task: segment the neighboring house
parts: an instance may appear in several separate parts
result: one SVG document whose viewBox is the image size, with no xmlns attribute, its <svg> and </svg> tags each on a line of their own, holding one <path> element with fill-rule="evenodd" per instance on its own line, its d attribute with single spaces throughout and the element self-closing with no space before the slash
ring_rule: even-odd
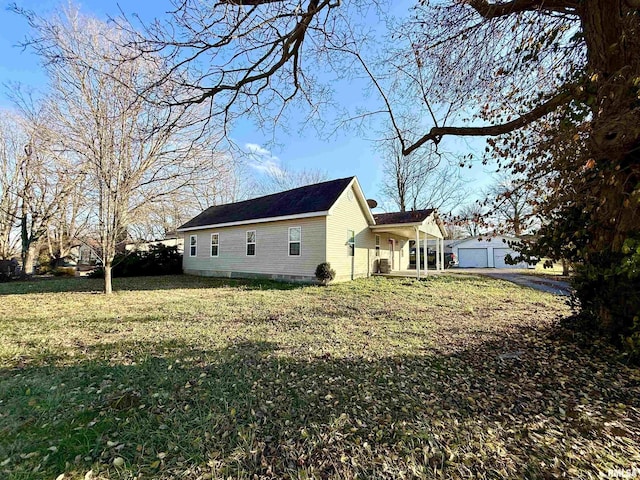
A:
<svg viewBox="0 0 640 480">
<path fill-rule="evenodd" d="M 87 238 L 80 241 L 76 241 L 75 245 L 71 247 L 70 253 L 66 258 L 67 263 L 71 265 L 75 264 L 78 267 L 95 267 L 100 262 L 100 258 L 98 254 L 100 247 L 99 243 L 95 240 Z"/>
<path fill-rule="evenodd" d="M 162 245 L 168 247 L 177 247 L 178 252 L 182 254 L 184 250 L 184 238 L 177 235 L 171 235 L 166 238 L 158 240 L 127 243 L 124 250 L 128 252 L 133 251 L 148 252 L 152 246 L 157 246 Z"/>
<path fill-rule="evenodd" d="M 388 262 L 392 270 L 406 270 L 409 265 L 409 240 L 439 238 L 439 252 L 443 252 L 443 239 L 447 233 L 435 210 L 372 215 L 356 176 L 307 186 L 241 202 L 211 207 L 180 227 L 177 231 L 184 233 L 185 247 L 183 266 L 186 274 L 210 276 L 267 278 L 306 282 L 315 282 L 315 270 L 318 264 L 328 261 L 336 272 L 336 280 L 340 281 L 369 276 L 376 272 L 382 259 Z"/>
<path fill-rule="evenodd" d="M 517 252 L 510 248 L 510 244 L 519 242 L 518 238 L 514 237 L 484 235 L 486 236 L 472 237 L 451 242 L 447 242 L 447 247 L 450 247 L 457 259 L 460 268 L 527 268 L 528 264 L 523 262 L 511 266 L 504 261 L 507 254 L 513 257 L 517 257 Z"/>
</svg>

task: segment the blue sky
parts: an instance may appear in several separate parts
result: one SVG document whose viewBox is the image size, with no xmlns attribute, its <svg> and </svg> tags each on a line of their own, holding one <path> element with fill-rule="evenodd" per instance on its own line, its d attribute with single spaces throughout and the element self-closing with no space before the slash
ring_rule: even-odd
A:
<svg viewBox="0 0 640 480">
<path fill-rule="evenodd" d="M 286 127 L 277 129 L 274 136 L 263 132 L 249 119 L 238 122 L 230 132 L 237 145 L 253 144 L 262 146 L 271 152 L 264 158 L 276 163 L 285 164 L 292 169 L 320 169 L 326 171 L 331 179 L 356 175 L 359 179 L 367 196 L 378 199 L 382 174 L 382 161 L 373 141 L 361 137 L 346 129 L 338 132 L 328 140 L 320 138 L 314 128 L 298 131 L 295 114 Z M 39 67 L 37 57 L 17 46 L 29 33 L 26 20 L 6 10 L 10 2 L 1 0 L 0 16 L 0 85 L 16 82 L 39 89 L 45 89 L 46 79 Z M 171 6 L 166 0 L 144 0 L 119 4 L 111 0 L 86 0 L 79 3 L 81 11 L 105 19 L 109 16 L 117 16 L 120 8 L 127 14 L 139 14 L 145 21 L 161 15 Z M 491 181 L 481 166 L 475 165 L 470 169 L 464 169 L 463 176 L 468 180 L 472 198 Z M 17 5 L 45 16 L 62 3 L 51 0 L 16 0 Z M 341 88 L 336 88 L 336 99 L 340 102 L 351 104 L 368 101 L 363 92 L 346 84 Z M 470 147 L 481 150 L 484 145 L 478 141 L 470 142 L 464 139 L 447 139 L 446 150 L 466 154 Z M 0 107 L 10 107 L 6 85 L 0 91 Z"/>
</svg>

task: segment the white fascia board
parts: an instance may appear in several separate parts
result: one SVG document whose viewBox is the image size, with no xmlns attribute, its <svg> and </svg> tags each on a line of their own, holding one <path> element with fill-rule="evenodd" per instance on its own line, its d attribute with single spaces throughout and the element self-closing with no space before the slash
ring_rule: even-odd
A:
<svg viewBox="0 0 640 480">
<path fill-rule="evenodd" d="M 371 225 L 369 228 L 373 230 L 383 230 L 386 228 L 410 227 L 419 227 L 423 225 L 423 222 L 415 222 L 411 223 L 403 223 L 391 224 Z"/>
<path fill-rule="evenodd" d="M 284 216 L 245 220 L 241 221 L 206 225 L 194 227 L 182 228 L 176 230 L 179 232 L 185 232 L 197 230 L 201 230 L 215 228 L 219 228 L 251 224 L 273 222 L 279 221 L 292 220 L 322 216 L 326 216 L 330 213 L 327 211 L 319 211 L 317 212 L 312 212 L 301 214 L 290 215 Z"/>
<path fill-rule="evenodd" d="M 356 192 L 358 195 L 361 206 L 365 212 L 367 219 L 371 225 L 375 225 L 375 220 L 368 204 L 366 198 L 357 178 L 355 176 L 353 182 L 356 188 Z"/>
</svg>

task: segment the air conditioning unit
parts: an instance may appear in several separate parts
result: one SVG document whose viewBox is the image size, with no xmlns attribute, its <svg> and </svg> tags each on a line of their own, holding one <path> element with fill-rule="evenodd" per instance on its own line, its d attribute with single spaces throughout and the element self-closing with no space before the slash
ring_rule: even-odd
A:
<svg viewBox="0 0 640 480">
<path fill-rule="evenodd" d="M 379 262 L 379 272 L 384 274 L 386 273 L 390 273 L 391 269 L 391 267 L 388 259 L 380 259 Z"/>
</svg>

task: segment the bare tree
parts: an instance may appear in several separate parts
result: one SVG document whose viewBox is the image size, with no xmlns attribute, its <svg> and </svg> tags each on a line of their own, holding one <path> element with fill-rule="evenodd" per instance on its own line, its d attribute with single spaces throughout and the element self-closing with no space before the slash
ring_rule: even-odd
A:
<svg viewBox="0 0 640 480">
<path fill-rule="evenodd" d="M 88 190 L 87 176 L 80 172 L 75 172 L 71 185 L 67 191 L 67 195 L 61 201 L 58 211 L 51 220 L 46 235 L 48 253 L 53 264 L 57 266 L 62 264 L 71 254 L 74 247 L 78 245 L 80 240 L 88 235 L 92 216 L 92 206 L 87 203 L 85 195 Z"/>
<path fill-rule="evenodd" d="M 189 183 L 181 188 L 171 192 L 141 206 L 136 217 L 129 227 L 129 235 L 133 241 L 142 241 L 165 238 L 176 235 L 176 229 L 202 211 L 211 206 L 235 202 L 249 197 L 251 193 L 255 194 L 255 189 L 248 180 L 249 175 L 245 167 L 227 152 L 222 153 L 213 151 L 208 157 L 201 160 L 199 170 Z"/>
<path fill-rule="evenodd" d="M 328 172 L 317 169 L 309 169 L 295 170 L 286 165 L 270 165 L 260 171 L 261 175 L 254 180 L 256 187 L 254 194 L 261 195 L 266 195 L 296 188 L 307 185 L 319 183 L 329 180 Z"/>
<path fill-rule="evenodd" d="M 402 154 L 401 144 L 394 138 L 382 142 L 382 148 L 385 153 L 382 186 L 381 192 L 384 198 L 390 201 L 401 211 L 434 208 L 441 210 L 450 210 L 466 197 L 467 193 L 457 167 L 453 165 L 447 155 L 433 150 L 426 151 L 422 149 L 406 156 Z"/>
<path fill-rule="evenodd" d="M 446 227 L 447 233 L 447 239 L 451 240 L 462 239 L 469 237 L 470 235 L 469 230 L 465 227 L 467 226 L 462 224 L 458 221 L 454 221 L 452 217 L 445 217 L 444 223 Z"/>
<path fill-rule="evenodd" d="M 16 252 L 16 237 L 13 233 L 18 221 L 19 198 L 18 187 L 20 179 L 21 163 L 24 159 L 24 150 L 27 140 L 18 117 L 15 112 L 5 111 L 0 112 L 0 259 L 11 259 Z"/>
<path fill-rule="evenodd" d="M 140 57 L 137 51 L 125 46 L 128 42 L 123 33 L 97 20 L 80 15 L 77 11 L 70 10 L 50 19 L 28 17 L 36 35 L 30 44 L 43 59 L 50 80 L 54 102 L 56 123 L 64 148 L 82 159 L 89 186 L 85 197 L 95 205 L 95 224 L 99 233 L 100 254 L 105 274 L 105 294 L 112 291 L 111 270 L 118 245 L 126 239 L 129 226 L 134 223 L 145 206 L 190 184 L 201 168 L 203 160 L 211 156 L 212 147 L 200 139 L 215 138 L 194 120 L 195 115 L 188 115 L 183 108 L 161 108 L 142 99 L 137 93 L 138 87 L 163 70 L 163 62 L 153 57 Z M 149 93 L 158 97 L 172 94 L 165 86 Z"/>
<path fill-rule="evenodd" d="M 478 236 L 484 233 L 487 223 L 486 216 L 486 212 L 483 208 L 480 202 L 473 202 L 475 203 L 468 204 L 461 208 L 458 214 L 454 219 L 454 223 L 462 227 L 466 232 L 468 236 Z"/>
<path fill-rule="evenodd" d="M 22 115 L 16 113 L 8 114 L 3 118 L 12 125 L 3 125 L 2 131 L 4 139 L 2 143 L 2 198 L 0 202 L 2 206 L 1 238 L 0 243 L 3 257 L 8 259 L 14 252 L 13 238 L 19 238 L 23 273 L 30 276 L 34 270 L 34 262 L 40 242 L 47 234 L 54 217 L 59 213 L 61 206 L 66 200 L 67 194 L 76 180 L 77 176 L 67 159 L 56 151 L 49 127 L 51 119 L 47 115 L 45 109 L 40 107 L 36 110 L 21 102 Z"/>
<path fill-rule="evenodd" d="M 533 210 L 532 206 L 533 194 L 531 187 L 526 181 L 517 179 L 510 175 L 503 174 L 489 190 L 488 194 L 491 198 L 491 209 L 497 222 L 503 225 L 509 233 L 519 236 L 532 225 L 533 220 L 532 216 Z"/>
<path fill-rule="evenodd" d="M 54 219 L 61 211 L 76 183 L 83 174 L 73 158 L 61 151 L 56 132 L 52 131 L 53 118 L 49 100 L 33 103 L 22 97 L 22 101 L 17 101 L 22 113 L 21 125 L 25 132 L 27 140 L 22 157 L 18 190 L 20 201 L 19 215 L 23 274 L 30 275 L 34 273 L 34 262 L 38 252 L 41 240 L 45 238 Z"/>
<path fill-rule="evenodd" d="M 231 203 L 249 198 L 252 194 L 254 186 L 249 180 L 250 175 L 248 167 L 228 152 L 214 155 L 202 170 L 202 175 L 182 192 L 184 197 L 184 203 L 188 208 L 188 219 L 194 215 L 211 206 Z"/>
</svg>

